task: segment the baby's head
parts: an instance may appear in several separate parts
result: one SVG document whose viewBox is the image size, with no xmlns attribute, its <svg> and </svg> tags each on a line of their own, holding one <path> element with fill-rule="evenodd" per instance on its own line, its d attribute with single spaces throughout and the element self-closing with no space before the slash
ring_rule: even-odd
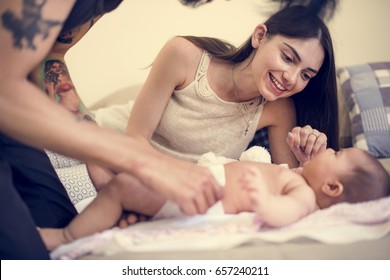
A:
<svg viewBox="0 0 390 280">
<path fill-rule="evenodd" d="M 390 195 L 390 179 L 389 175 L 377 159 L 366 152 L 357 148 L 349 148 L 336 152 L 332 149 L 328 149 L 303 165 L 302 175 L 306 180 L 316 194 L 317 203 L 320 208 L 326 208 L 336 203 L 343 202 L 356 203 L 376 199 Z"/>
</svg>

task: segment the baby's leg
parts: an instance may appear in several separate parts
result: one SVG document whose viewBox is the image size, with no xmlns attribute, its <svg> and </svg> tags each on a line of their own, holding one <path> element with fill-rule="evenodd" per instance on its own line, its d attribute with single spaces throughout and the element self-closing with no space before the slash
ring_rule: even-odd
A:
<svg viewBox="0 0 390 280">
<path fill-rule="evenodd" d="M 97 191 L 100 191 L 103 187 L 107 185 L 111 179 L 115 176 L 114 172 L 107 168 L 102 167 L 93 163 L 89 163 L 87 164 L 86 164 L 89 175 L 90 178 L 93 184 Z"/>
<path fill-rule="evenodd" d="M 67 231 L 67 228 L 38 228 L 38 231 L 44 243 L 47 250 L 51 251 L 60 245 L 73 241 L 72 237 L 71 237 Z"/>
<path fill-rule="evenodd" d="M 152 191 L 145 186 L 136 178 L 128 174 L 122 173 L 115 176 L 98 194 L 94 201 L 79 215 L 70 223 L 68 227 L 70 235 L 73 239 L 77 239 L 113 227 L 121 216 L 123 210 L 127 210 L 136 212 L 147 215 L 153 215 L 161 208 L 165 201 L 160 195 Z"/>
<path fill-rule="evenodd" d="M 98 192 L 102 190 L 111 180 L 116 174 L 108 168 L 105 168 L 95 164 L 86 164 L 89 176 L 95 188 Z M 128 211 L 123 211 L 122 215 L 117 224 L 120 228 L 124 228 L 135 223 L 145 221 L 149 218 L 139 213 Z"/>
<path fill-rule="evenodd" d="M 120 195 L 123 197 L 122 201 L 122 209 L 128 211 L 136 212 L 148 216 L 154 216 L 161 208 L 165 204 L 166 200 L 161 194 L 154 191 L 150 189 L 134 176 L 123 173 L 116 176 L 116 181 L 113 183 L 121 187 Z"/>
<path fill-rule="evenodd" d="M 60 245 L 88 235 L 108 229 L 114 226 L 120 217 L 123 209 L 138 212 L 147 215 L 153 215 L 165 204 L 165 199 L 158 194 L 152 191 L 145 186 L 137 179 L 131 175 L 122 173 L 115 176 L 109 183 L 109 184 L 100 191 L 95 199 L 86 207 L 84 211 L 74 218 L 66 228 L 62 229 L 40 229 L 41 235 L 48 249 L 51 250 Z"/>
</svg>

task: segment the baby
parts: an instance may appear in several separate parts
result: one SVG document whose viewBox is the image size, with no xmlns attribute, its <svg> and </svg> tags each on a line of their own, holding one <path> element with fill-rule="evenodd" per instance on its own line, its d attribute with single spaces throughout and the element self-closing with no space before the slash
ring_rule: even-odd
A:
<svg viewBox="0 0 390 280">
<path fill-rule="evenodd" d="M 224 185 L 224 195 L 220 202 L 209 209 L 208 213 L 217 213 L 236 214 L 242 212 L 256 212 L 264 223 L 275 227 L 286 226 L 319 209 L 325 208 L 337 203 L 344 202 L 353 203 L 377 199 L 389 195 L 390 183 L 389 176 L 377 159 L 365 152 L 356 148 L 350 148 L 336 152 L 329 149 L 308 161 L 301 168 L 294 171 L 282 166 L 267 163 L 251 162 L 232 162 L 221 165 L 209 166 L 219 184 Z M 40 229 L 41 236 L 47 248 L 51 250 L 60 245 L 91 234 L 113 227 L 120 217 L 123 210 L 133 211 L 156 218 L 171 217 L 182 215 L 179 208 L 175 204 L 168 202 L 160 195 L 152 191 L 131 175 L 122 173 L 117 175 L 98 195 L 94 201 L 65 228 L 61 229 Z"/>
</svg>

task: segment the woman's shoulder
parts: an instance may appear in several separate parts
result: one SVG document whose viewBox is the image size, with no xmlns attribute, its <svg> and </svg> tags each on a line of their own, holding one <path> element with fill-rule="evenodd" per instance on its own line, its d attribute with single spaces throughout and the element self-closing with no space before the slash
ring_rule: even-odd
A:
<svg viewBox="0 0 390 280">
<path fill-rule="evenodd" d="M 176 47 L 180 49 L 186 49 L 203 51 L 204 50 L 197 46 L 192 42 L 184 36 L 176 36 L 172 38 L 166 43 L 174 47 Z"/>
<path fill-rule="evenodd" d="M 180 36 L 176 36 L 168 41 L 165 45 L 164 47 L 166 51 L 178 58 L 185 60 L 194 60 L 198 62 L 202 54 L 203 54 L 204 50 L 200 48 L 190 41 L 185 38 Z"/>
</svg>

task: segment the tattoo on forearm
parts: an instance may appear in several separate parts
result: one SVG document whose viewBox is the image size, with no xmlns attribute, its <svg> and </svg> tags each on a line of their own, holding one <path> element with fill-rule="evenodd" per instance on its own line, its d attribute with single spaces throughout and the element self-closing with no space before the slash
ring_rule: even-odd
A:
<svg viewBox="0 0 390 280">
<path fill-rule="evenodd" d="M 67 109 L 80 119 L 89 120 L 93 120 L 92 116 L 80 98 L 71 79 L 70 75 L 65 63 L 62 60 L 49 58 L 45 61 L 43 66 L 41 70 L 41 81 L 43 81 L 43 86 L 46 93 L 49 97 Z"/>
<path fill-rule="evenodd" d="M 40 34 L 44 40 L 48 37 L 51 28 L 58 26 L 63 23 L 59 21 L 43 19 L 42 16 L 42 9 L 45 4 L 47 0 L 23 0 L 22 16 L 18 17 L 14 12 L 8 10 L 1 15 L 2 23 L 4 27 L 12 33 L 13 37 L 13 43 L 14 47 L 21 49 L 25 48 L 35 50 L 36 48 L 34 43 L 34 39 Z"/>
</svg>

